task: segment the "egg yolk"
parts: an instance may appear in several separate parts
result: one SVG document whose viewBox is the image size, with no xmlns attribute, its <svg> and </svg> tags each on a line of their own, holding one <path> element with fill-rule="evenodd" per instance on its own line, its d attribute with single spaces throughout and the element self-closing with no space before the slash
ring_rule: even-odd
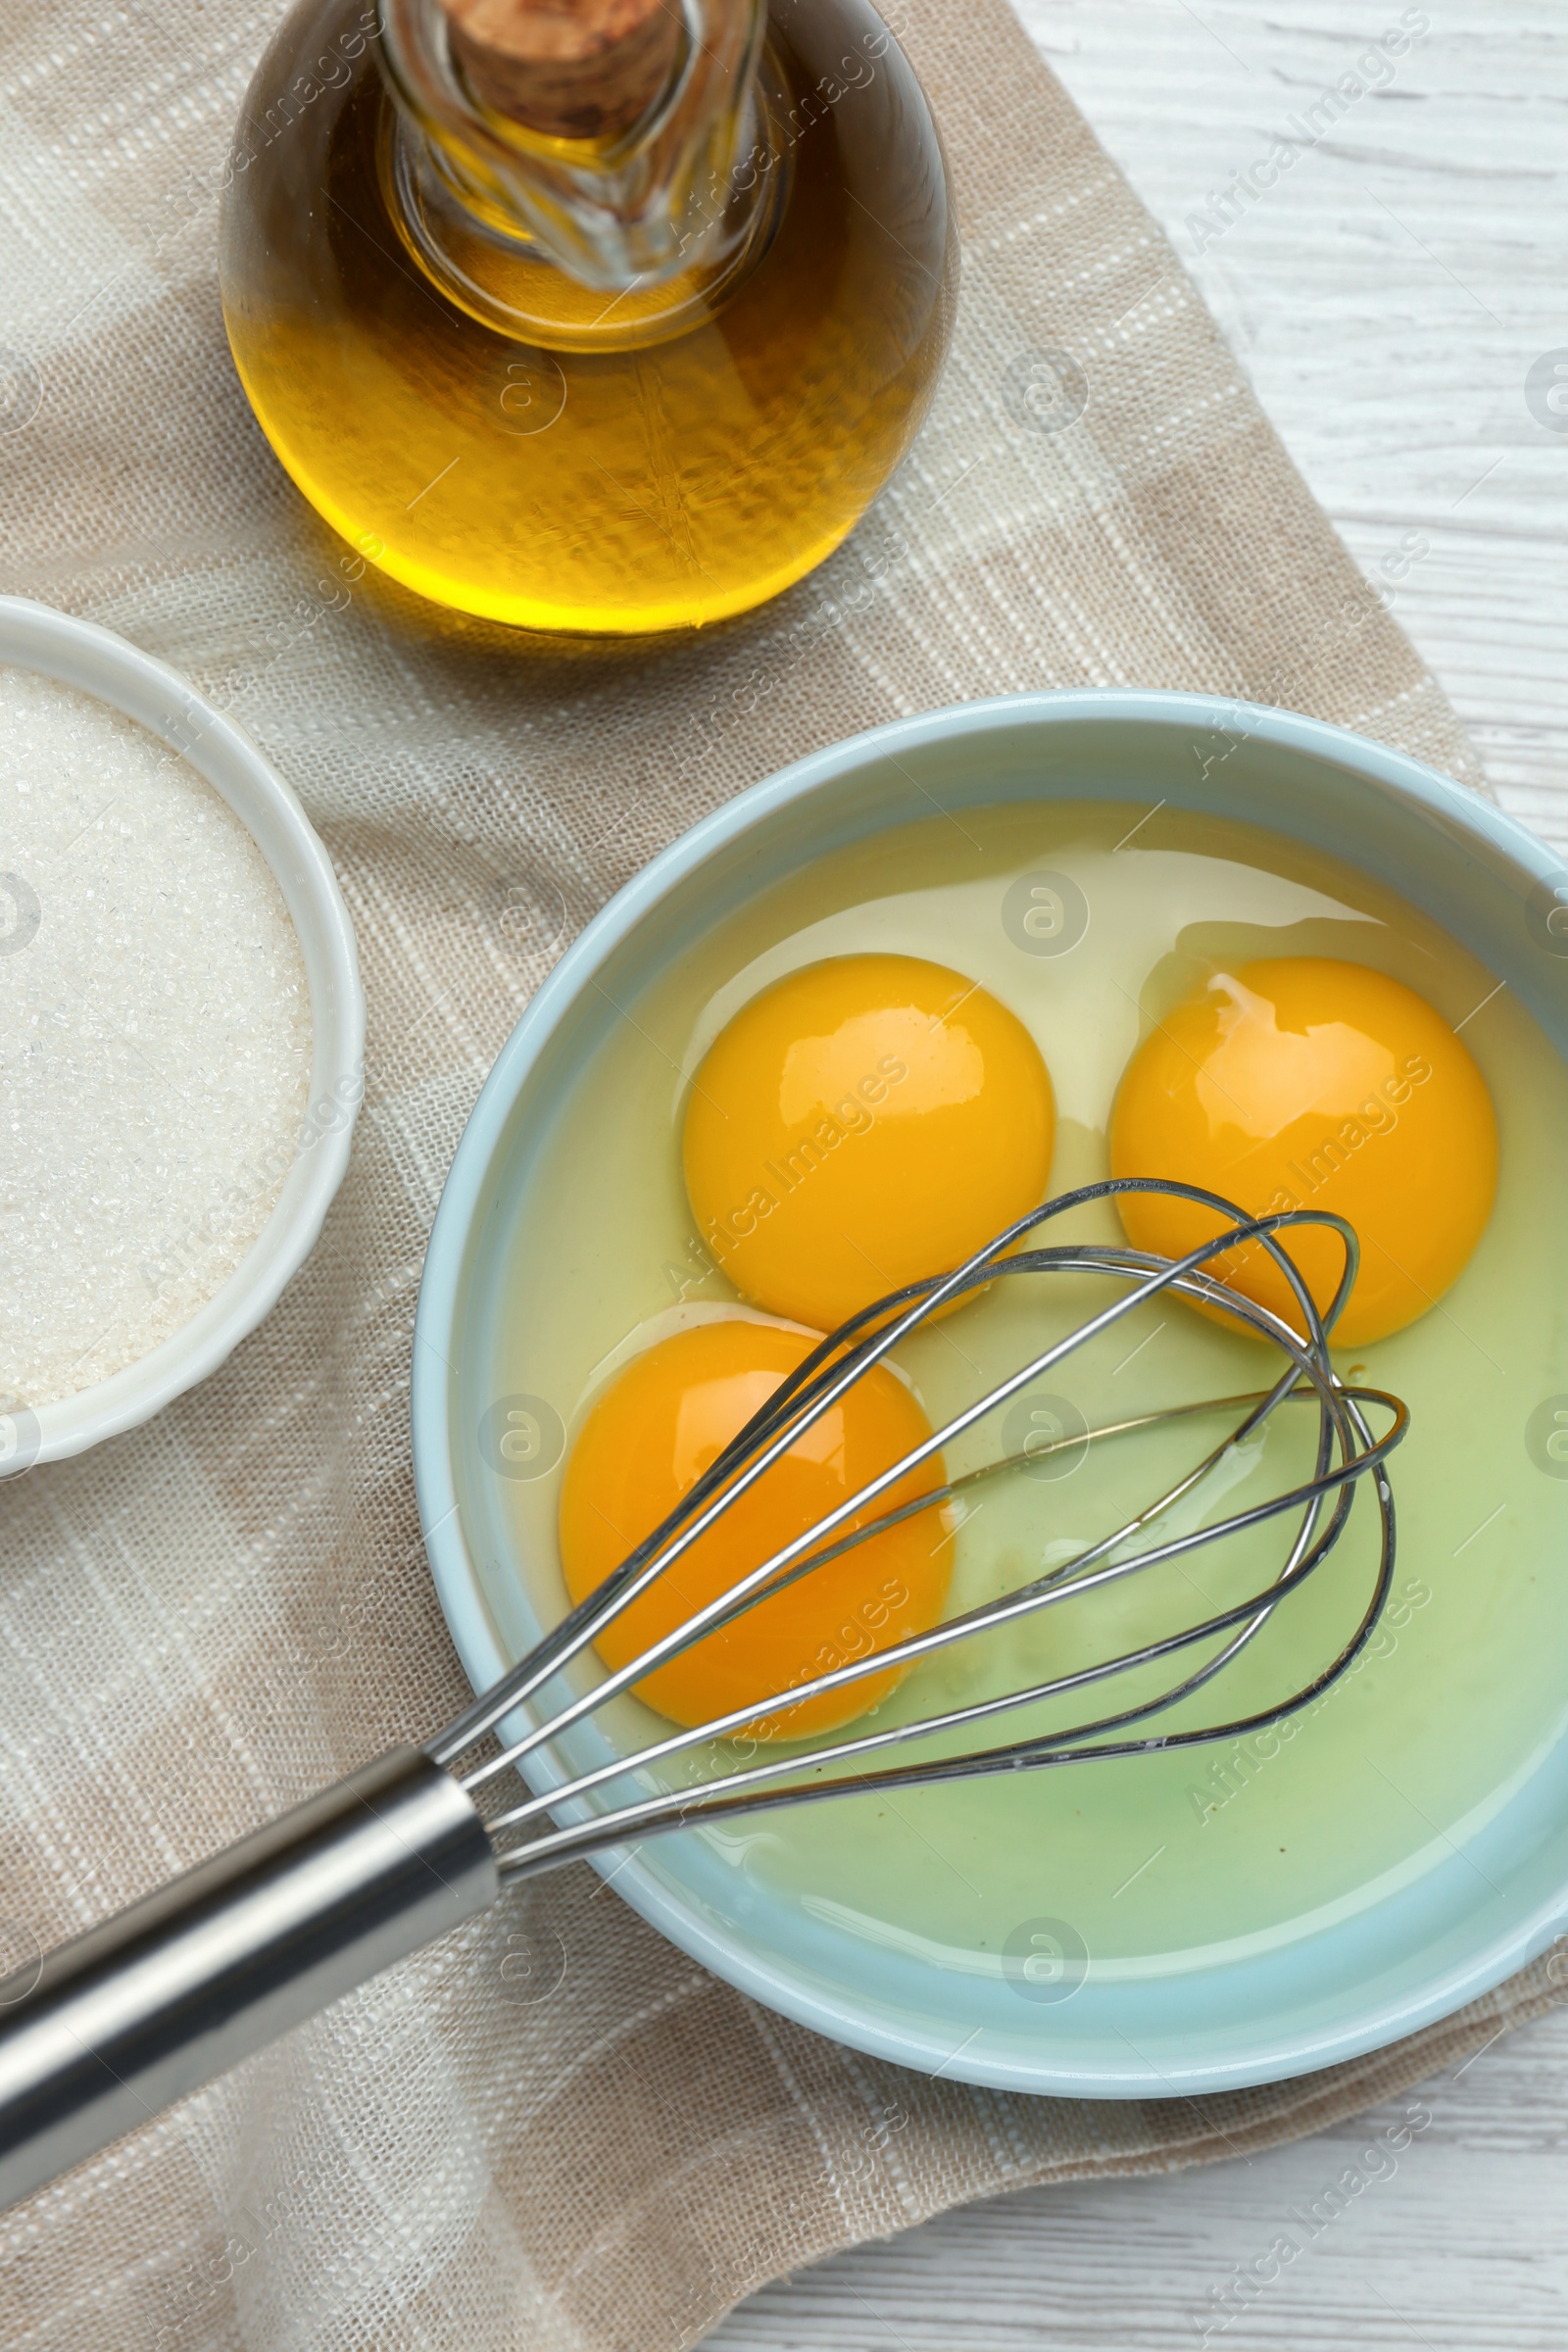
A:
<svg viewBox="0 0 1568 2352">
<path fill-rule="evenodd" d="M 689 1198 L 705 1245 L 743 1296 L 775 1313 L 828 1330 L 880 1297 L 920 1277 L 950 1271 L 1045 1197 L 1054 1135 L 1054 1101 L 1045 1063 L 1023 1024 L 987 991 L 945 966 L 898 955 L 859 955 L 826 960 L 795 972 L 756 997 L 722 1030 L 696 1073 L 684 1120 L 683 1160 Z"/>
<path fill-rule="evenodd" d="M 618 1374 L 591 1407 L 568 1456 L 559 1510 L 564 1581 L 573 1604 L 588 1595 L 667 1514 L 816 1343 L 814 1337 L 739 1319 L 698 1324 L 651 1348 Z M 800 1579 L 643 1678 L 634 1688 L 651 1706 L 683 1726 L 697 1726 L 740 1707 L 774 1701 L 803 1683 L 927 1629 L 941 1617 L 953 1550 L 943 1509 L 934 1505 Z M 626 1664 L 931 1434 L 925 1414 L 905 1385 L 880 1364 L 863 1376 L 598 1639 L 599 1655 L 612 1668 Z M 846 1723 L 884 1697 L 901 1677 L 891 1670 L 769 1714 L 747 1727 L 757 1738 L 796 1738 Z M 932 1456 L 836 1533 L 841 1535 L 944 1483 L 941 1457 Z"/>
<path fill-rule="evenodd" d="M 1349 1347 L 1380 1339 L 1416 1320 L 1452 1285 L 1478 1243 L 1494 1203 L 1497 1164 L 1497 1128 L 1487 1086 L 1463 1043 L 1431 1005 L 1408 988 L 1371 968 L 1305 956 L 1260 961 L 1221 974 L 1156 1025 L 1128 1064 L 1115 1102 L 1109 1135 L 1112 1175 L 1172 1177 L 1215 1192 L 1252 1214 L 1307 1208 L 1336 1212 L 1353 1226 L 1360 1248 L 1360 1272 L 1332 1337 Z M 1126 1195 L 1116 1203 L 1134 1246 L 1174 1257 L 1223 1229 L 1223 1220 L 1206 1210 L 1155 1195 Z M 1298 1329 L 1301 1315 L 1284 1276 L 1255 1243 L 1211 1261 L 1208 1268 Z M 1328 1305 L 1344 1273 L 1344 1245 L 1329 1229 L 1301 1227 L 1280 1236 L 1320 1309 Z"/>
</svg>

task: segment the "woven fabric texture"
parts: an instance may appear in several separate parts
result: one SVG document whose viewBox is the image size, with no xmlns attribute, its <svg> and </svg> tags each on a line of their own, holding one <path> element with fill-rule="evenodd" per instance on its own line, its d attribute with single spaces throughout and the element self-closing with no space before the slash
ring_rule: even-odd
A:
<svg viewBox="0 0 1568 2352">
<path fill-rule="evenodd" d="M 961 210 L 964 286 L 953 358 L 918 448 L 852 544 L 777 606 L 693 642 L 611 650 L 527 643 L 424 607 L 369 574 L 333 609 L 316 589 L 337 549 L 283 477 L 247 410 L 226 352 L 215 275 L 217 193 L 227 135 L 273 15 L 225 0 L 13 0 L 0 19 L 0 561 L 4 587 L 92 617 L 174 663 L 249 727 L 301 794 L 332 854 L 357 924 L 369 1001 L 368 1085 L 349 1176 L 316 1252 L 269 1320 L 219 1375 L 141 1431 L 9 1485 L 0 1497 L 0 1908 L 48 1942 L 74 1933 L 381 1748 L 445 1721 L 466 1694 L 421 1555 L 410 1464 L 408 1371 L 420 1260 L 442 1179 L 485 1071 L 556 953 L 649 856 L 715 804 L 799 754 L 888 717 L 1000 690 L 1128 682 L 1285 703 L 1366 731 L 1479 784 L 1477 766 L 1441 694 L 1306 493 L 1171 252 L 999 0 L 907 0 L 903 32 L 945 128 Z M 1011 2184 L 1204 2162 L 1310 2131 L 1402 2089 L 1547 2002 L 1541 1971 L 1394 2050 L 1298 2082 L 1199 2101 L 1081 2103 L 997 2095 L 853 2055 L 759 2008 L 683 1958 L 582 1867 L 522 1891 L 0 2221 L 0 2336 L 64 2352 L 670 2351 L 760 2281 L 832 2249 Z M 1041 431 L 1009 390 L 1023 360 L 1069 352 L 1091 395 L 1071 430 Z"/>
</svg>

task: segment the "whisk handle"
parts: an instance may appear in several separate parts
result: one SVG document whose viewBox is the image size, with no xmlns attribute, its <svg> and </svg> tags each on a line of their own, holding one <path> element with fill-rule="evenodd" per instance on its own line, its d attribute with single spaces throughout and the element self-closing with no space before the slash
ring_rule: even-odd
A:
<svg viewBox="0 0 1568 2352">
<path fill-rule="evenodd" d="M 0 1984 L 0 2207 L 12 2204 L 492 1901 L 500 1886 L 493 1848 L 475 1807 L 454 1780 L 416 1748 L 400 1746 Z"/>
</svg>

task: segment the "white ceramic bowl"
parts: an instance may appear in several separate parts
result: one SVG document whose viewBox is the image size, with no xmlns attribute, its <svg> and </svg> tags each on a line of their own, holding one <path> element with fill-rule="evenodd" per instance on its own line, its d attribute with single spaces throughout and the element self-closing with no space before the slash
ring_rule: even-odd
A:
<svg viewBox="0 0 1568 2352">
<path fill-rule="evenodd" d="M 177 752 L 212 785 L 255 838 L 275 877 L 299 938 L 309 986 L 313 1027 L 311 1097 L 302 1142 L 268 1223 L 240 1266 L 192 1319 L 144 1357 L 108 1379 L 54 1403 L 0 1412 L 0 1476 L 75 1453 L 145 1421 L 216 1369 L 267 1314 L 313 1247 L 345 1169 L 363 1083 L 365 1006 L 352 923 L 329 860 L 298 800 L 243 730 L 172 669 L 109 630 L 27 600 L 0 596 L 0 662 L 34 670 L 93 696 L 138 722 Z"/>
</svg>

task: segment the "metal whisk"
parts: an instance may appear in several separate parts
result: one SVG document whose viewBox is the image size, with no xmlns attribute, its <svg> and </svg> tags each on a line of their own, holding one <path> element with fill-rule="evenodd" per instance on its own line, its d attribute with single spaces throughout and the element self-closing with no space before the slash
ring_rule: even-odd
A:
<svg viewBox="0 0 1568 2352">
<path fill-rule="evenodd" d="M 812 1350 L 657 1529 L 516 1665 L 423 1748 L 402 1745 L 0 1984 L 0 2205 L 19 2199 L 411 1951 L 488 1906 L 506 1882 L 660 1832 L 787 1804 L 1238 1739 L 1307 1703 L 1348 1668 L 1373 1629 L 1389 1589 L 1395 1558 L 1395 1510 L 1384 1464 L 1408 1425 L 1403 1403 L 1381 1390 L 1345 1386 L 1329 1361 L 1328 1336 L 1356 1277 L 1357 1241 L 1344 1220 L 1308 1209 L 1251 1218 L 1215 1195 L 1161 1180 L 1130 1178 L 1082 1187 L 1020 1219 L 954 1273 L 921 1280 L 866 1308 Z M 1273 1387 L 1243 1396 L 1187 1401 L 1089 1432 L 1092 1445 L 1201 1413 L 1235 1415 L 1223 1437 L 1155 1499 L 1070 1559 L 1004 1595 L 790 1688 L 788 1709 L 1054 1608 L 1277 1518 L 1287 1523 L 1285 1559 L 1261 1591 L 1105 1660 L 944 1710 L 775 1749 L 696 1783 L 594 1809 L 597 1791 L 758 1726 L 767 1702 L 756 1702 L 482 1814 L 475 1797 L 652 1671 L 766 1598 L 896 1524 L 1052 1450 L 1031 1446 L 864 1518 L 902 1481 L 1093 1338 L 1165 1291 L 1218 1308 L 1274 1346 L 1287 1360 Z M 1039 1353 L 644 1652 L 580 1694 L 546 1703 L 559 1676 L 854 1384 L 939 1309 L 1002 1280 L 1062 1274 L 1103 1276 L 1119 1289 L 1108 1305 Z M 1222 1673 L 1331 1552 L 1348 1520 L 1355 1485 L 1369 1475 L 1381 1525 L 1376 1568 L 1360 1620 L 1330 1663 L 1277 1705 L 1200 1728 L 1147 1728 Z M 1316 1405 L 1313 1475 L 1209 1524 L 1159 1536 L 1157 1528 L 1237 1448 L 1296 1400 Z M 1029 1233 L 1068 1211 L 1127 1191 L 1159 1191 L 1224 1218 L 1216 1236 L 1177 1260 L 1100 1244 L 1021 1247 Z M 1177 1678 L 1155 1695 L 1069 1726 L 947 1754 L 921 1746 L 1169 1658 Z M 1250 1244 L 1264 1249 L 1292 1287 L 1299 1330 L 1205 1270 L 1209 1259 Z M 1321 1316 L 1279 1237 L 1309 1223 L 1340 1234 L 1347 1263 L 1335 1298 Z M 1389 1427 L 1375 1439 L 1365 1409 L 1387 1412 Z"/>
</svg>

